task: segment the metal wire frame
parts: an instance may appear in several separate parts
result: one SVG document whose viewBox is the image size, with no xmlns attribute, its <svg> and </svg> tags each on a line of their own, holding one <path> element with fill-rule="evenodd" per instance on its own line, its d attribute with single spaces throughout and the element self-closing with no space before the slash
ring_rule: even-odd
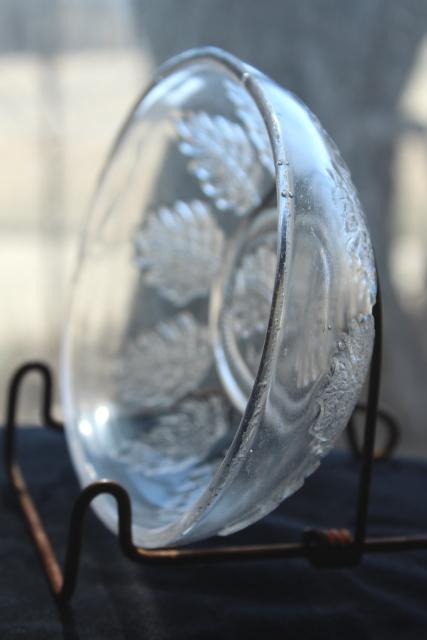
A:
<svg viewBox="0 0 427 640">
<path fill-rule="evenodd" d="M 361 407 L 366 413 L 362 451 L 358 449 L 353 423 L 349 439 L 354 449 L 362 458 L 358 490 L 355 528 L 353 534 L 346 529 L 312 530 L 302 532 L 301 542 L 205 548 L 173 548 L 148 550 L 134 545 L 132 538 L 132 512 L 130 499 L 126 490 L 116 482 L 104 480 L 93 483 L 82 490 L 74 503 L 70 517 L 64 565 L 62 569 L 30 493 L 16 457 L 15 442 L 16 438 L 18 401 L 22 383 L 28 374 L 36 371 L 41 377 L 44 385 L 42 394 L 41 419 L 43 425 L 56 431 L 63 431 L 63 425 L 52 417 L 52 377 L 48 366 L 40 362 L 29 362 L 17 370 L 10 383 L 6 421 L 4 432 L 4 461 L 9 480 L 18 500 L 52 592 L 58 605 L 65 606 L 73 595 L 76 585 L 83 535 L 83 527 L 85 515 L 92 500 L 101 494 L 109 494 L 115 498 L 118 511 L 118 534 L 119 544 L 125 556 L 133 560 L 148 564 L 165 565 L 196 563 L 246 561 L 305 557 L 315 567 L 336 567 L 353 566 L 360 562 L 363 553 L 427 549 L 427 535 L 407 537 L 366 537 L 366 532 L 373 460 L 391 452 L 396 443 L 398 431 L 396 423 L 383 409 L 378 414 L 378 402 L 381 368 L 381 351 L 382 331 L 381 300 L 379 294 L 374 310 L 376 333 L 370 372 L 368 398 L 366 407 Z M 384 451 L 374 453 L 377 416 L 383 418 L 390 433 Z"/>
</svg>

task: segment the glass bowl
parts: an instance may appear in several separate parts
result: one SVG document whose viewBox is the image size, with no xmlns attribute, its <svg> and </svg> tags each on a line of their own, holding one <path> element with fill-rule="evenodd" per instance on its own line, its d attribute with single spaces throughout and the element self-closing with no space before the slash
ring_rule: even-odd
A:
<svg viewBox="0 0 427 640">
<path fill-rule="evenodd" d="M 164 65 L 128 117 L 103 170 L 83 235 L 63 344 L 62 381 L 68 445 L 82 486 L 104 477 L 122 483 L 132 499 L 134 543 L 147 547 L 178 545 L 213 535 L 231 533 L 261 518 L 299 488 L 333 445 L 350 418 L 368 370 L 374 337 L 372 308 L 376 298 L 376 276 L 372 250 L 364 216 L 348 172 L 334 144 L 305 105 L 266 76 L 221 50 L 209 48 L 185 52 Z M 93 503 L 97 514 L 111 530 L 118 529 L 114 499 L 102 495 Z"/>
</svg>

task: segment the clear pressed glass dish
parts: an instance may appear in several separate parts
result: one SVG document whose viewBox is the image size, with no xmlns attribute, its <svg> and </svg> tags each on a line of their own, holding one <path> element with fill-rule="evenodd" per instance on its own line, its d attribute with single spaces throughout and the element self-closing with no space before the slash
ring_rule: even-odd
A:
<svg viewBox="0 0 427 640">
<path fill-rule="evenodd" d="M 217 534 L 229 534 L 261 518 L 301 486 L 333 445 L 350 418 L 368 370 L 374 337 L 372 308 L 376 298 L 376 277 L 372 249 L 361 207 L 348 172 L 336 148 L 312 113 L 294 96 L 261 73 L 222 51 L 210 48 L 186 52 L 165 64 L 126 120 L 103 171 L 83 235 L 63 345 L 62 380 L 68 444 L 82 485 L 101 478 L 115 479 L 127 489 L 132 500 L 134 541 L 139 545 L 153 547 L 181 544 Z M 104 495 L 95 501 L 95 510 L 108 527 L 116 531 L 117 520 L 114 502 Z"/>
</svg>

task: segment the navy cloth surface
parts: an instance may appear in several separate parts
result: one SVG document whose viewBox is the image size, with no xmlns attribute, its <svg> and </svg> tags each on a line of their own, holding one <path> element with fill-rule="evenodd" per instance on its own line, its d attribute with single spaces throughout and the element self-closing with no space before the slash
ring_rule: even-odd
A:
<svg viewBox="0 0 427 640">
<path fill-rule="evenodd" d="M 314 569 L 304 560 L 273 560 L 202 566 L 148 567 L 131 562 L 122 556 L 115 537 L 90 513 L 86 523 L 82 559 L 76 593 L 68 613 L 60 613 L 53 601 L 15 500 L 1 470 L 0 521 L 0 640 L 27 638 L 32 640 L 79 639 L 96 640 L 147 639 L 202 640 L 243 638 L 301 640 L 387 638 L 421 639 L 427 637 L 427 552 L 406 552 L 365 556 L 361 565 L 352 569 Z M 299 492 L 261 522 L 216 544 L 226 542 L 236 544 L 298 540 L 301 530 L 307 527 L 352 527 L 358 466 L 347 454 L 332 453 Z M 19 434 L 19 454 L 25 474 L 55 547 L 62 561 L 70 509 L 78 488 L 69 460 L 63 435 L 40 429 L 22 429 Z M 426 505 L 427 465 L 420 462 L 394 460 L 375 464 L 369 534 L 419 533 L 427 530 L 427 509 Z"/>
</svg>

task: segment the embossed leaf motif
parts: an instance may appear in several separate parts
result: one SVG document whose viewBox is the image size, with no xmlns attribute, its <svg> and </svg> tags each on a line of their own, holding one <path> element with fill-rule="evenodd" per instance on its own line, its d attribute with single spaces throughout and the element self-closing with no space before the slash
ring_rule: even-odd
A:
<svg viewBox="0 0 427 640">
<path fill-rule="evenodd" d="M 212 116 L 204 112 L 188 114 L 183 118 L 176 121 L 176 130 L 179 137 L 179 150 L 190 159 L 188 169 L 199 181 L 203 193 L 213 199 L 219 210 L 231 209 L 239 215 L 244 215 L 260 203 L 258 184 L 261 177 L 261 168 L 256 159 L 254 150 L 244 129 L 238 124 L 231 121 L 220 115 Z"/>
<path fill-rule="evenodd" d="M 223 233 L 216 223 L 207 204 L 198 200 L 187 203 L 178 200 L 171 208 L 163 207 L 148 215 L 148 222 L 138 230 L 134 240 L 137 264 L 146 273 L 145 280 L 148 285 L 156 287 L 161 295 L 177 305 L 185 305 L 193 299 L 208 293 L 212 280 L 220 266 L 224 242 Z"/>
<path fill-rule="evenodd" d="M 207 457 L 215 445 L 229 433 L 230 426 L 228 405 L 221 395 L 213 393 L 202 398 L 187 397 L 169 411 L 153 417 L 144 433 L 144 438 L 126 440 L 116 453 L 121 462 L 128 463 L 136 470 L 140 467 L 144 474 L 152 476 L 171 472 L 175 473 L 192 466 Z M 188 455 L 191 450 L 192 458 Z"/>
<path fill-rule="evenodd" d="M 360 322 L 365 322 L 372 310 L 372 287 L 368 284 L 374 280 L 361 270 L 361 265 L 369 262 L 365 255 L 362 261 L 358 253 L 360 231 L 348 239 L 345 251 L 339 253 L 332 258 L 330 239 L 325 237 L 316 216 L 306 216 L 305 221 L 295 225 L 295 256 L 293 268 L 293 280 L 290 286 L 287 322 L 289 329 L 289 354 L 295 358 L 295 365 L 297 386 L 302 388 L 316 381 L 321 373 L 327 370 L 331 356 L 336 357 L 345 347 L 344 337 Z M 333 301 L 331 286 L 334 271 L 341 273 L 342 283 Z M 333 330 L 341 332 L 342 339 L 332 341 Z M 364 245 L 369 248 L 369 239 Z M 344 368 L 348 370 L 348 361 Z"/>
<path fill-rule="evenodd" d="M 245 339 L 255 332 L 265 332 L 270 312 L 276 266 L 277 261 L 275 252 L 268 246 L 262 245 L 252 253 L 245 255 L 236 276 L 235 286 L 231 310 L 236 333 Z"/>
<path fill-rule="evenodd" d="M 279 375 L 286 374 L 290 366 L 293 370 L 296 387 L 302 389 L 314 382 L 325 368 L 332 348 L 329 332 L 330 294 L 329 290 L 330 270 L 321 234 L 316 228 L 316 219 L 308 219 L 304 226 L 297 225 L 295 236 L 295 253 L 292 282 L 290 286 L 286 320 L 286 342 L 283 346 L 283 356 L 278 360 Z M 255 343 L 255 334 L 265 335 L 270 314 L 277 259 L 275 251 L 269 244 L 264 243 L 243 257 L 236 275 L 231 310 L 235 333 L 245 338 L 251 337 L 251 342 L 245 347 L 247 363 L 257 367 L 261 353 L 262 343 L 258 344 L 256 353 L 251 352 Z"/>
<path fill-rule="evenodd" d="M 177 401 L 199 385 L 208 372 L 212 362 L 212 356 L 206 327 L 202 327 L 190 313 L 182 312 L 169 321 L 159 323 L 154 330 L 142 333 L 136 340 L 130 341 L 125 350 L 118 377 L 119 393 L 122 401 L 137 410 L 142 411 L 170 407 Z"/>
<path fill-rule="evenodd" d="M 331 346 L 328 334 L 329 295 L 323 283 L 322 275 L 328 283 L 328 266 L 322 249 L 317 250 L 318 244 L 309 233 L 300 237 L 295 265 L 295 272 L 290 293 L 288 313 L 286 319 L 288 342 L 288 356 L 280 359 L 279 366 L 288 367 L 288 357 L 292 360 L 297 388 L 303 388 L 312 383 L 325 368 Z M 266 330 L 270 313 L 277 259 L 275 251 L 269 246 L 264 244 L 259 246 L 256 250 L 245 255 L 237 272 L 231 310 L 235 333 L 244 338 L 253 338 L 255 333 L 264 334 Z M 253 339 L 246 347 L 246 360 L 253 366 L 258 366 L 261 352 L 252 353 Z M 261 342 L 257 348 L 263 347 Z"/>
<path fill-rule="evenodd" d="M 288 358 L 292 361 L 295 374 L 295 382 L 298 389 L 304 388 L 314 383 L 327 368 L 332 346 L 330 326 L 331 321 L 330 292 L 331 274 L 327 248 L 316 216 L 306 216 L 305 220 L 295 225 L 294 252 L 291 281 L 288 294 L 288 303 L 286 319 L 287 333 L 285 348 Z M 288 365 L 283 358 L 283 366 L 285 370 Z"/>
<path fill-rule="evenodd" d="M 228 97 L 235 107 L 236 113 L 245 126 L 249 136 L 258 153 L 260 161 L 272 177 L 276 176 L 272 148 L 266 127 L 261 115 L 254 103 L 243 89 L 235 83 L 228 80 L 224 81 L 226 92 Z"/>
<path fill-rule="evenodd" d="M 341 281 L 346 282 L 348 277 L 352 284 L 343 290 L 343 300 L 348 299 L 348 310 L 341 320 L 344 327 L 354 317 L 358 315 L 367 316 L 371 314 L 376 298 L 376 277 L 372 247 L 367 229 L 364 223 L 362 209 L 357 195 L 354 189 L 349 171 L 345 165 L 334 142 L 326 135 L 333 154 L 333 164 L 335 172 L 332 176 L 336 184 L 333 193 L 334 203 L 340 213 L 345 235 L 347 261 L 343 261 L 347 277 L 343 277 Z"/>
<path fill-rule="evenodd" d="M 317 456 L 325 455 L 333 446 L 334 442 L 340 431 L 339 426 L 348 422 L 350 418 L 352 409 L 357 401 L 358 397 L 370 360 L 370 349 L 373 326 L 373 318 L 369 317 L 361 324 L 354 319 L 347 332 L 343 332 L 339 350 L 334 355 L 332 359 L 332 367 L 328 384 L 324 386 L 322 401 L 319 400 L 319 414 L 309 430 L 312 438 L 310 444 L 312 450 Z"/>
</svg>

